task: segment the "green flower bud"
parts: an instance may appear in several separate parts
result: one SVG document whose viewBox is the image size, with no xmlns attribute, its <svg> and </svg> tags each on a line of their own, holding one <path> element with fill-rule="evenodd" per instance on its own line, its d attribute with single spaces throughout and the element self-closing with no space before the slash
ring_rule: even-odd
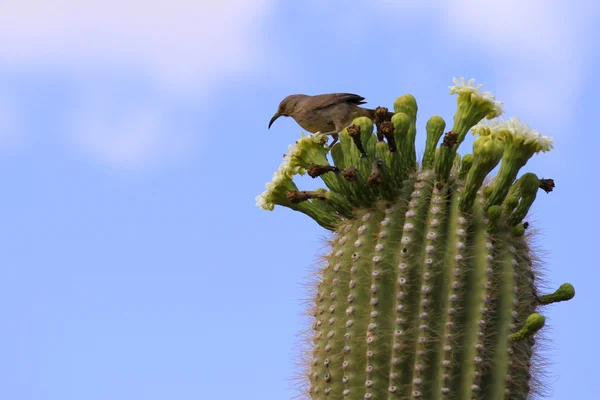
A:
<svg viewBox="0 0 600 400">
<path fill-rule="evenodd" d="M 464 190 L 460 198 L 459 207 L 462 211 L 466 211 L 470 210 L 476 198 L 477 192 L 482 185 L 485 178 L 490 171 L 495 168 L 502 156 L 503 152 L 502 142 L 494 139 L 490 136 L 479 136 L 475 141 L 473 145 L 473 165 L 468 174 Z"/>
<path fill-rule="evenodd" d="M 435 154 L 436 147 L 439 140 L 443 134 L 446 124 L 442 118 L 438 116 L 432 116 L 428 121 L 426 125 L 427 138 L 426 142 L 426 146 L 424 154 L 422 163 L 424 168 L 429 168 L 433 166 Z"/>
<path fill-rule="evenodd" d="M 462 143 L 468 130 L 480 121 L 485 117 L 489 119 L 497 117 L 503 114 L 502 102 L 496 101 L 494 96 L 489 92 L 480 92 L 481 85 L 474 86 L 474 79 L 467 81 L 463 78 L 458 79 L 454 77 L 455 86 L 449 86 L 450 94 L 458 94 L 457 101 L 458 107 L 454 117 L 454 124 L 452 129 L 458 136 L 458 144 Z"/>
<path fill-rule="evenodd" d="M 473 155 L 471 154 L 466 154 L 462 159 L 461 164 L 461 168 L 459 172 L 458 177 L 460 179 L 464 179 L 467 175 L 473 163 Z"/>
<path fill-rule="evenodd" d="M 539 299 L 540 304 L 545 304 L 543 305 L 569 300 L 573 298 L 575 294 L 575 290 L 573 286 L 568 283 L 563 283 L 554 293 L 546 295 L 540 296 Z"/>
<path fill-rule="evenodd" d="M 520 197 L 521 197 L 519 203 L 510 216 L 508 220 L 509 225 L 514 226 L 520 223 L 526 215 L 534 201 L 539 188 L 539 179 L 534 173 L 526 173 L 517 181 Z"/>
<path fill-rule="evenodd" d="M 519 171 L 535 153 L 549 151 L 552 147 L 552 140 L 550 137 L 542 136 L 535 130 L 531 130 L 527 124 L 523 125 L 518 118 L 513 117 L 506 121 L 499 122 L 497 121 L 489 125 L 493 135 L 497 135 L 505 144 L 505 149 L 501 166 L 493 184 L 495 189 L 486 203 L 486 208 L 492 205 L 501 204 L 509 192 L 511 185 L 515 179 Z"/>
<path fill-rule="evenodd" d="M 487 230 L 489 233 L 493 233 L 496 229 L 500 220 L 500 218 L 502 214 L 500 206 L 494 206 L 489 208 L 487 212 L 489 223 Z"/>
<path fill-rule="evenodd" d="M 511 335 L 510 338 L 511 341 L 516 342 L 521 341 L 533 335 L 544 326 L 545 322 L 545 318 L 541 315 L 537 313 L 532 313 L 527 319 L 523 328 L 519 331 Z"/>
</svg>

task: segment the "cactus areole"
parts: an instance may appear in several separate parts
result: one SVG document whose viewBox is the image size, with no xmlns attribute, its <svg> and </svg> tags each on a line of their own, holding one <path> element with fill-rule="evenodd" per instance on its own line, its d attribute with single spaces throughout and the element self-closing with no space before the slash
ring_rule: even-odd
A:
<svg viewBox="0 0 600 400">
<path fill-rule="evenodd" d="M 461 400 L 523 399 L 544 393 L 536 342 L 545 320 L 539 308 L 574 297 L 574 287 L 566 282 L 553 294 L 538 293 L 540 260 L 532 253 L 530 224 L 524 220 L 540 189 L 549 192 L 555 187 L 553 179 L 541 179 L 533 173 L 520 171 L 534 154 L 551 150 L 553 140 L 522 124 L 518 118 L 494 119 L 502 114 L 502 104 L 472 80 L 455 79 L 449 93 L 459 95 L 452 129 L 444 133 L 447 123 L 439 116 L 431 117 L 426 123 L 427 138 L 421 166 L 417 160 L 415 148 L 417 103 L 411 94 L 396 98 L 392 120 L 378 118 L 388 111 L 382 108 L 374 120 L 358 118 L 340 134 L 340 141 L 329 150 L 326 136 L 317 133 L 297 140 L 256 204 L 269 211 L 278 205 L 302 212 L 333 233 L 332 243 L 315 283 L 311 315 L 313 319 L 303 374 L 303 395 L 312 400 L 454 399 Z M 292 177 L 305 174 L 322 179 L 327 189 L 299 191 Z M 472 153 L 461 156 L 456 152 L 469 130 L 476 136 Z M 490 172 L 499 165 L 497 176 L 489 177 Z"/>
</svg>

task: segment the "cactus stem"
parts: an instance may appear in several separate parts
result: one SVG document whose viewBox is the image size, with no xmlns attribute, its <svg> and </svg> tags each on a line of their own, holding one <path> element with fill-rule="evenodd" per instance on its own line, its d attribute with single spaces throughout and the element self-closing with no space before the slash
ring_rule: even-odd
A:
<svg viewBox="0 0 600 400">
<path fill-rule="evenodd" d="M 385 210 L 385 218 L 381 221 L 374 255 L 371 259 L 372 263 L 370 285 L 370 311 L 368 315 L 369 323 L 367 327 L 367 342 L 366 355 L 368 366 L 366 379 L 367 391 L 374 399 L 385 398 L 390 386 L 388 373 L 390 364 L 393 360 L 390 347 L 391 341 L 389 334 L 394 328 L 394 322 L 392 318 L 383 318 L 384 315 L 393 315 L 397 312 L 394 308 L 397 279 L 397 260 L 398 256 L 395 245 L 401 239 L 403 223 L 405 219 L 406 206 L 400 204 L 394 207 L 388 206 Z"/>
<path fill-rule="evenodd" d="M 527 325 L 527 321 L 535 311 L 537 291 L 534 284 L 534 275 L 531 261 L 527 254 L 529 250 L 527 243 L 523 240 L 515 240 L 512 236 L 508 236 L 509 245 L 508 250 L 515 255 L 513 263 L 513 278 L 515 282 L 513 289 L 515 296 L 513 303 L 516 307 L 515 312 L 517 316 L 513 319 L 513 323 L 510 327 L 513 332 L 517 330 L 517 327 Z M 514 341 L 512 335 L 509 337 L 511 353 L 509 355 L 512 362 L 509 367 L 510 380 L 507 383 L 506 389 L 513 394 L 521 393 L 526 399 L 530 389 L 529 383 L 530 379 L 530 367 L 532 352 L 532 348 L 535 341 L 531 334 L 526 340 L 518 341 Z"/>
<path fill-rule="evenodd" d="M 423 346 L 426 341 L 426 330 L 420 329 L 424 325 L 428 325 L 430 321 L 427 313 L 419 312 L 422 300 L 430 293 L 432 285 L 429 277 L 425 275 L 427 271 L 423 261 L 430 250 L 427 246 L 427 219 L 430 209 L 430 201 L 434 187 L 433 174 L 429 171 L 425 171 L 417 176 L 411 196 L 402 235 L 401 244 L 402 249 L 399 267 L 398 283 L 401 287 L 400 291 L 404 294 L 402 301 L 403 309 L 398 315 L 394 340 L 395 348 L 402 349 L 394 351 L 394 358 L 401 362 L 404 368 L 392 364 L 392 368 L 400 375 L 399 386 L 408 388 L 412 386 L 411 393 L 421 395 L 423 390 L 419 388 L 419 382 L 423 381 L 420 371 L 413 369 L 414 365 L 423 365 L 418 359 Z"/>
<path fill-rule="evenodd" d="M 371 285 L 370 290 L 371 294 L 370 329 L 370 335 L 367 339 L 367 358 L 370 362 L 371 367 L 367 373 L 367 378 L 371 383 L 375 383 L 379 394 L 374 398 L 384 398 L 387 390 L 393 392 L 398 390 L 397 377 L 393 371 L 388 377 L 389 366 L 395 356 L 389 347 L 392 341 L 387 334 L 394 331 L 394 318 L 382 318 L 383 315 L 401 315 L 402 310 L 398 308 L 398 304 L 401 300 L 398 296 L 397 285 L 398 273 L 397 269 L 398 255 L 396 244 L 400 241 L 403 233 L 403 227 L 408 206 L 405 202 L 394 205 L 387 204 L 385 208 L 385 218 L 381 221 L 375 248 L 375 255 L 372 259 Z M 404 195 L 409 195 L 410 185 L 404 189 Z M 367 395 L 373 396 L 372 389 Z M 389 378 L 389 385 L 384 379 Z M 389 337 L 386 342 L 385 336 Z"/>
<path fill-rule="evenodd" d="M 491 300 L 490 290 L 491 286 L 489 282 L 492 257 L 490 257 L 493 247 L 492 243 L 488 238 L 485 227 L 484 215 L 480 201 L 475 203 L 473 207 L 471 219 L 472 223 L 472 231 L 469 236 L 470 248 L 472 256 L 467 263 L 467 271 L 465 293 L 462 313 L 465 328 L 460 337 L 460 342 L 456 344 L 461 348 L 457 353 L 461 366 L 459 374 L 460 378 L 456 383 L 461 385 L 458 391 L 458 398 L 473 398 L 479 395 L 480 376 L 482 372 L 484 339 L 484 333 L 489 320 L 486 316 L 488 304 Z"/>
<path fill-rule="evenodd" d="M 344 371 L 343 367 L 344 357 L 340 353 L 340 349 L 344 354 L 351 349 L 345 346 L 345 339 L 342 333 L 344 329 L 346 310 L 346 304 L 347 298 L 351 290 L 352 282 L 351 274 L 349 270 L 341 267 L 343 263 L 352 262 L 352 252 L 347 252 L 342 255 L 340 259 L 333 262 L 332 271 L 328 271 L 330 278 L 332 292 L 335 296 L 329 295 L 330 304 L 328 309 L 330 318 L 329 317 L 326 339 L 325 351 L 329 353 L 330 362 L 328 369 L 331 379 L 328 387 L 334 395 L 338 396 L 344 391 Z M 358 235 L 357 231 L 350 226 L 346 234 L 338 240 L 342 247 L 348 240 L 351 244 L 357 239 Z"/>
<path fill-rule="evenodd" d="M 438 188 L 435 184 L 433 191 L 423 234 L 424 242 L 422 246 L 425 250 L 421 257 L 419 264 L 421 286 L 417 312 L 419 333 L 416 343 L 416 354 L 413 364 L 412 393 L 420 392 L 423 398 L 428 399 L 439 396 L 441 388 L 434 385 L 422 385 L 426 381 L 435 382 L 439 375 L 440 354 L 434 351 L 438 348 L 439 342 L 436 338 L 436 333 L 443 329 L 440 318 L 434 318 L 433 316 L 442 314 L 447 310 L 442 306 L 446 304 L 442 291 L 433 291 L 432 288 L 442 286 L 448 272 L 442 265 L 446 255 L 445 242 L 448 220 L 446 216 L 449 203 L 449 184 Z"/>
<path fill-rule="evenodd" d="M 349 283 L 350 292 L 345 300 L 347 305 L 345 322 L 346 332 L 344 337 L 345 341 L 342 369 L 344 370 L 344 390 L 348 390 L 351 398 L 363 398 L 366 391 L 363 371 L 368 371 L 368 366 L 374 367 L 366 356 L 368 339 L 363 334 L 367 331 L 371 302 L 369 298 L 371 279 L 371 270 L 372 260 L 374 256 L 378 233 L 377 221 L 381 220 L 381 211 L 377 209 L 373 212 L 366 212 L 356 218 L 362 223 L 356 231 L 357 239 L 354 243 L 354 251 L 351 255 L 350 279 L 352 283 Z"/>
<path fill-rule="evenodd" d="M 334 242 L 332 247 L 331 256 L 322 272 L 323 276 L 317 287 L 317 293 L 314 328 L 315 334 L 313 338 L 314 348 L 311 375 L 312 393 L 316 395 L 331 389 L 330 382 L 341 382 L 341 377 L 337 376 L 341 370 L 341 362 L 338 357 L 332 356 L 333 350 L 339 347 L 339 337 L 330 334 L 343 325 L 343 303 L 347 293 L 348 271 L 340 266 L 342 261 L 351 259 L 351 254 L 344 251 L 344 244 L 349 240 L 354 240 L 355 235 L 351 229 L 344 229 L 345 233 Z M 351 228 L 351 224 L 346 227 Z"/>
<path fill-rule="evenodd" d="M 471 358 L 465 357 L 466 361 L 471 361 L 472 381 L 470 386 L 471 398 L 476 399 L 481 399 L 483 395 L 481 391 L 483 377 L 487 364 L 491 361 L 488 348 L 491 347 L 490 337 L 486 335 L 493 323 L 491 304 L 497 297 L 497 291 L 494 287 L 496 276 L 494 269 L 494 256 L 497 246 L 492 236 L 497 232 L 498 227 L 491 224 L 489 215 L 484 215 L 481 204 L 485 201 L 480 197 L 480 203 L 473 209 L 474 233 L 475 265 L 472 273 L 477 275 L 478 288 L 474 285 L 473 290 L 479 289 L 480 298 L 474 297 L 471 306 L 478 325 L 473 325 L 472 341 L 466 341 L 466 353 L 469 353 Z M 492 229 L 486 230 L 485 224 L 492 225 Z M 469 382 L 465 380 L 465 386 L 469 386 Z"/>
<path fill-rule="evenodd" d="M 482 398 L 493 400 L 504 400 L 505 396 L 506 380 L 509 375 L 510 369 L 509 365 L 511 361 L 513 351 L 509 342 L 509 330 L 514 328 L 514 324 L 513 320 L 517 318 L 516 307 L 514 303 L 516 296 L 513 289 L 515 285 L 515 277 L 513 273 L 515 261 L 514 255 L 509 249 L 509 244 L 503 241 L 498 243 L 498 248 L 496 252 L 499 256 L 493 267 L 495 274 L 496 285 L 498 293 L 494 300 L 495 306 L 494 318 L 496 322 L 492 329 L 493 334 L 490 338 L 492 356 L 494 360 L 494 364 L 493 368 L 489 370 L 486 377 L 487 383 L 487 389 Z"/>
<path fill-rule="evenodd" d="M 449 267 L 440 268 L 440 288 L 438 310 L 442 311 L 438 319 L 437 325 L 431 328 L 440 332 L 438 341 L 434 344 L 431 374 L 431 398 L 436 399 L 450 395 L 449 381 L 450 373 L 455 362 L 453 354 L 455 319 L 456 313 L 452 311 L 448 312 L 451 308 L 455 309 L 462 293 L 456 283 L 459 275 L 465 246 L 456 245 L 466 239 L 466 232 L 464 224 L 468 221 L 464 216 L 459 216 L 458 201 L 463 182 L 459 180 L 451 192 L 446 225 L 446 241 L 444 245 L 444 265 Z M 429 226 L 434 226 L 438 223 L 433 219 Z"/>
<path fill-rule="evenodd" d="M 471 216 L 459 210 L 457 199 L 458 219 L 458 226 L 455 232 L 449 232 L 454 239 L 448 246 L 454 245 L 456 253 L 452 262 L 452 274 L 447 283 L 451 285 L 450 303 L 448 310 L 454 309 L 454 312 L 449 312 L 445 326 L 446 342 L 443 349 L 445 354 L 444 365 L 444 388 L 441 390 L 447 392 L 453 396 L 457 396 L 460 390 L 461 381 L 452 377 L 460 376 L 461 362 L 463 358 L 461 344 L 464 340 L 465 332 L 458 327 L 464 326 L 467 317 L 465 308 L 468 303 L 468 294 L 473 284 L 471 270 L 469 249 L 472 241 L 472 236 L 469 231 L 469 227 L 472 223 Z M 461 193 L 463 188 L 459 187 L 456 192 Z"/>
</svg>

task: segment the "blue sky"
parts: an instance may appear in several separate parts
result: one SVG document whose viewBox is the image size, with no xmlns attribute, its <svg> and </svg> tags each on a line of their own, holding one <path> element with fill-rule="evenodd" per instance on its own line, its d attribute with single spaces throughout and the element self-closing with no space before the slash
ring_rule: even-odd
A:
<svg viewBox="0 0 600 400">
<path fill-rule="evenodd" d="M 448 0 L 444 1 L 325 1 L 223 0 L 215 4 L 186 1 L 60 1 L 18 0 L 0 5 L 0 176 L 3 186 L 1 205 L 0 298 L 0 398 L 14 400 L 179 399 L 282 399 L 294 396 L 293 381 L 298 331 L 304 326 L 303 285 L 328 233 L 302 214 L 279 208 L 269 213 L 256 208 L 254 197 L 263 191 L 289 145 L 302 133 L 291 119 L 279 119 L 270 131 L 266 127 L 280 100 L 290 93 L 356 92 L 366 97 L 370 105 L 392 106 L 395 97 L 411 92 L 419 104 L 417 149 L 424 149 L 424 124 L 432 114 L 452 121 L 456 98 L 447 93 L 453 77 L 474 78 L 505 104 L 506 117 L 516 116 L 555 140 L 555 150 L 535 156 L 524 169 L 556 180 L 555 192 L 539 194 L 530 220 L 543 232 L 539 244 L 547 251 L 548 281 L 553 288 L 568 280 L 576 287 L 576 299 L 546 309 L 546 334 L 554 341 L 544 353 L 552 362 L 547 371 L 552 399 L 600 397 L 597 373 L 600 350 L 595 340 L 598 271 L 596 222 L 598 189 L 595 164 L 600 143 L 595 120 L 600 103 L 598 23 L 600 7 L 593 2 Z M 470 152 L 471 139 L 467 139 L 460 152 Z M 300 187 L 314 187 L 316 183 L 301 179 Z"/>
</svg>

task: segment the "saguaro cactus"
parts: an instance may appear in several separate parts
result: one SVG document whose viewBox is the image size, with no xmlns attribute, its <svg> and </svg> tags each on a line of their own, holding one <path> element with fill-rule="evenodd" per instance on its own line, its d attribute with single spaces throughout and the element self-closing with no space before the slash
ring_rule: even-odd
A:
<svg viewBox="0 0 600 400">
<path fill-rule="evenodd" d="M 574 297 L 574 288 L 565 283 L 553 294 L 539 295 L 537 287 L 540 260 L 533 254 L 530 244 L 532 233 L 524 219 L 540 188 L 549 193 L 555 183 L 529 172 L 517 177 L 521 169 L 534 154 L 552 149 L 552 140 L 514 119 L 486 121 L 502 115 L 502 103 L 469 81 L 455 79 L 450 92 L 458 95 L 453 129 L 444 134 L 446 122 L 436 115 L 426 123 L 427 139 L 421 166 L 417 163 L 415 145 L 417 106 L 414 96 L 404 95 L 395 100 L 392 121 L 377 117 L 375 121 L 360 117 L 340 134 L 340 142 L 328 149 L 326 136 L 319 134 L 301 137 L 289 150 L 265 192 L 257 198 L 259 206 L 270 211 L 278 204 L 306 214 L 332 233 L 331 246 L 314 287 L 312 345 L 307 350 L 305 396 L 314 400 L 361 399 L 524 399 L 541 390 L 533 374 L 535 366 L 535 333 L 544 326 L 544 317 L 537 311 L 542 306 Z M 328 189 L 300 192 L 292 180 L 295 174 L 320 177 Z M 477 136 L 472 153 L 461 157 L 456 152 L 470 129 Z M 500 162 L 498 174 L 492 179 L 487 176 Z"/>
</svg>

